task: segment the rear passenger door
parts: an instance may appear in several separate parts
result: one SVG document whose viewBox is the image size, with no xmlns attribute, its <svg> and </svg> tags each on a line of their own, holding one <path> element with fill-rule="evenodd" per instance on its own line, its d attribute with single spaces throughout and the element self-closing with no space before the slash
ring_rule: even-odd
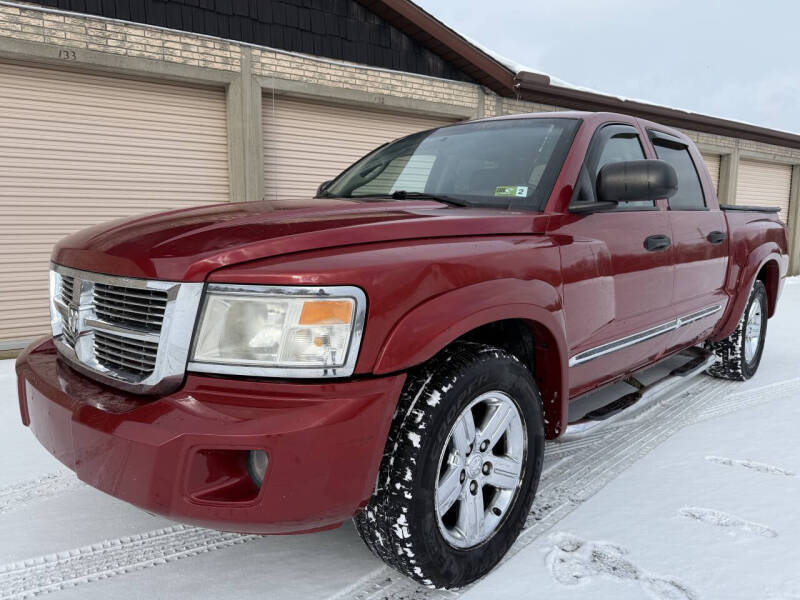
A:
<svg viewBox="0 0 800 600">
<path fill-rule="evenodd" d="M 664 132 L 648 129 L 648 136 L 656 156 L 672 165 L 678 176 L 678 192 L 667 201 L 673 248 L 675 271 L 672 301 L 680 325 L 670 337 L 669 350 L 691 345 L 705 336 L 721 316 L 727 300 L 724 290 L 728 261 L 727 223 L 717 201 L 713 185 L 704 168 L 701 156 L 697 150 L 680 139 Z"/>
</svg>

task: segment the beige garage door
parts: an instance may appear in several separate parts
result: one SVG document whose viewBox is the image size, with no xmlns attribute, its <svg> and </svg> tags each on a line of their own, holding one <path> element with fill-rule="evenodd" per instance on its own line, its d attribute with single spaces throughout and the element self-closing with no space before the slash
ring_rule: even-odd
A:
<svg viewBox="0 0 800 600">
<path fill-rule="evenodd" d="M 782 208 L 778 218 L 788 224 L 792 166 L 748 160 L 740 160 L 738 171 L 738 177 L 736 199 L 736 204 L 760 206 L 776 206 Z"/>
<path fill-rule="evenodd" d="M 702 157 L 708 170 L 715 189 L 718 193 L 719 189 L 719 180 L 721 156 L 717 154 L 710 154 L 702 153 Z"/>
<path fill-rule="evenodd" d="M 49 322 L 47 303 L 48 261 L 53 242 L 76 230 L 114 218 L 198 204 L 229 201 L 224 91 L 178 86 L 0 63 L 0 283 L 0 348 L 13 346 L 48 330 Z"/>
<path fill-rule="evenodd" d="M 373 109 L 349 107 L 289 98 L 265 95 L 263 101 L 265 198 L 308 198 L 314 195 L 319 184 L 336 176 L 345 168 L 382 143 L 418 131 L 453 122 L 445 119 L 395 113 Z"/>
</svg>

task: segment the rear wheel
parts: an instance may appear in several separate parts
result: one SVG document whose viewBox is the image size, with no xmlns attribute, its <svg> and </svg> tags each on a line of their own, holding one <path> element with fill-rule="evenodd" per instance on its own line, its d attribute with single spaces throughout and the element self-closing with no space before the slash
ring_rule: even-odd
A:
<svg viewBox="0 0 800 600">
<path fill-rule="evenodd" d="M 447 349 L 409 378 L 396 412 L 380 469 L 376 490 L 368 506 L 355 517 L 356 527 L 367 546 L 389 565 L 424 584 L 440 587 L 460 587 L 480 578 L 496 565 L 517 537 L 528 515 L 541 472 L 544 444 L 544 428 L 540 396 L 530 373 L 516 358 L 494 347 L 471 343 L 458 343 Z"/>
<path fill-rule="evenodd" d="M 763 281 L 757 280 L 754 284 L 741 319 L 736 328 L 729 337 L 717 342 L 707 342 L 707 348 L 714 352 L 719 358 L 718 362 L 707 370 L 710 375 L 721 378 L 744 381 L 752 377 L 758 369 L 762 357 L 767 328 L 767 296 Z"/>
</svg>

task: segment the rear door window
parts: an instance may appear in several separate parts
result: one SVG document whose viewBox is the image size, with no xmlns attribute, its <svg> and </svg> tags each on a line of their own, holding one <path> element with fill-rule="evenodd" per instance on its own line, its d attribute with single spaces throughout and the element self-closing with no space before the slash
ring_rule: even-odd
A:
<svg viewBox="0 0 800 600">
<path fill-rule="evenodd" d="M 706 204 L 698 171 L 687 146 L 678 140 L 670 138 L 651 132 L 651 138 L 657 157 L 667 162 L 675 169 L 678 179 L 678 190 L 668 201 L 670 210 L 706 210 Z"/>
</svg>

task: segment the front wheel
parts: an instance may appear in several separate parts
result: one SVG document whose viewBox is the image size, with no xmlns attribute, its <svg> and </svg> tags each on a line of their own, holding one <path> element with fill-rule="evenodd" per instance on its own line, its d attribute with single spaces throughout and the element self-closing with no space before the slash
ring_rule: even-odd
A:
<svg viewBox="0 0 800 600">
<path fill-rule="evenodd" d="M 463 586 L 483 576 L 500 561 L 517 537 L 526 520 L 540 476 L 544 449 L 544 427 L 541 399 L 529 370 L 510 354 L 494 347 L 471 343 L 454 344 L 410 376 L 399 401 L 380 468 L 376 490 L 367 507 L 354 518 L 359 534 L 372 552 L 394 568 L 424 584 L 447 588 Z"/>
<path fill-rule="evenodd" d="M 720 360 L 707 370 L 710 375 L 721 378 L 743 381 L 751 378 L 756 372 L 760 363 L 766 338 L 768 309 L 766 289 L 762 281 L 756 279 L 741 319 L 736 328 L 729 337 L 717 342 L 708 342 L 706 347 L 717 355 Z"/>
</svg>

